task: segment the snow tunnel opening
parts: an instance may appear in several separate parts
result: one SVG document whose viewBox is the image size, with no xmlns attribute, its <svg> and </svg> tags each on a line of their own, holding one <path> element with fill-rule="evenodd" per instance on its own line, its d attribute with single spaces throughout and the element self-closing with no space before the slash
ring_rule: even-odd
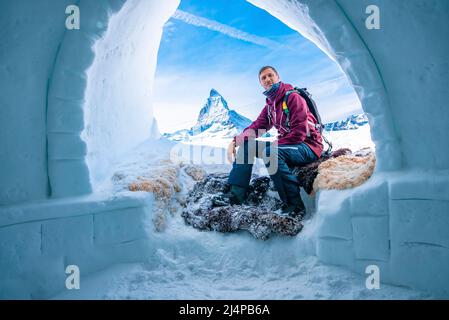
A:
<svg viewBox="0 0 449 320">
<path fill-rule="evenodd" d="M 349 148 L 355 151 L 364 147 L 375 147 L 371 140 L 368 120 L 362 109 L 359 98 L 338 64 L 310 40 L 258 7 L 243 1 L 249 14 L 246 20 L 240 16 L 239 21 L 246 21 L 241 31 L 238 24 L 228 25 L 217 14 L 210 14 L 206 17 L 200 16 L 178 9 L 164 26 L 156 73 L 154 95 L 154 111 L 163 134 L 176 142 L 214 144 L 209 138 L 207 131 L 212 131 L 210 136 L 216 137 L 216 143 L 226 148 L 231 139 L 256 119 L 265 104 L 264 90 L 257 78 L 258 70 L 265 65 L 272 65 L 278 70 L 281 81 L 300 87 L 306 87 L 317 103 L 323 121 L 326 125 L 325 135 L 334 144 L 334 150 L 343 147 Z M 245 117 L 247 122 L 235 120 L 233 132 L 226 121 L 230 120 L 229 111 Z M 343 133 L 363 126 L 358 135 L 361 144 L 356 138 L 343 140 Z M 284 28 L 275 35 L 264 36 L 262 32 L 279 28 L 279 24 Z M 214 120 L 223 130 L 223 137 L 216 134 L 216 128 L 209 128 Z M 259 26 L 252 20 L 265 20 L 264 29 L 257 33 L 247 33 L 256 31 Z M 255 19 L 253 11 L 262 12 L 264 16 L 259 16 Z M 209 103 L 218 98 L 222 99 L 223 103 Z M 173 113 L 181 115 L 180 119 L 173 117 Z M 235 5 L 228 9 L 237 11 Z M 190 48 L 200 46 L 201 50 Z M 178 56 L 175 51 L 184 52 Z M 223 105 L 221 111 L 216 105 Z M 225 141 L 219 143 L 220 138 Z"/>
<path fill-rule="evenodd" d="M 157 137 L 159 132 L 153 110 L 153 86 L 157 63 L 157 55 L 162 38 L 163 26 L 176 10 L 179 4 L 176 0 L 162 4 L 137 1 L 127 1 L 108 21 L 106 30 L 102 37 L 95 42 L 93 62 L 87 70 L 87 83 L 84 98 L 84 129 L 81 135 L 87 146 L 87 154 L 85 158 L 90 179 L 87 183 L 95 190 L 97 185 L 111 175 L 110 166 L 124 154 L 147 139 Z M 308 7 L 298 2 L 299 9 L 286 15 L 273 11 L 265 1 L 251 0 L 252 4 L 269 12 L 282 23 L 297 31 L 315 44 L 338 63 L 350 81 L 351 85 L 356 91 L 364 109 L 367 102 L 381 104 L 383 108 L 387 107 L 384 96 L 379 97 L 378 90 L 373 93 L 370 88 L 379 85 L 374 81 L 368 81 L 366 86 L 359 80 L 367 77 L 367 70 L 358 71 L 360 66 L 349 61 L 350 52 L 342 52 L 337 47 L 334 51 L 332 45 L 315 22 L 308 15 Z M 391 145 L 382 143 L 382 139 L 389 140 L 391 136 L 386 114 L 384 123 L 371 123 L 371 130 L 377 131 L 377 136 L 373 138 L 375 145 L 381 144 L 381 150 L 391 151 Z M 392 162 L 377 149 L 377 170 L 388 170 Z M 307 17 L 305 25 L 294 26 L 291 21 L 296 15 Z M 332 8 L 329 14 L 342 15 L 336 8 Z M 329 12 L 325 12 L 319 19 L 327 18 Z M 387 127 L 387 134 L 378 134 Z M 344 26 L 349 25 L 348 21 L 340 21 Z M 348 46 L 355 44 L 350 42 Z M 380 162 L 385 164 L 378 166 Z"/>
</svg>

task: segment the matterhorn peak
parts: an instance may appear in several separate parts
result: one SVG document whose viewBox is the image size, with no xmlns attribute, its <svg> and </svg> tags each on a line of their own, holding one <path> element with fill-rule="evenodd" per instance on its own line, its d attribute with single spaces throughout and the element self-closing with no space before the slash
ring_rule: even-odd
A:
<svg viewBox="0 0 449 320">
<path fill-rule="evenodd" d="M 229 110 L 229 108 L 226 101 L 223 97 L 216 89 L 212 88 L 210 91 L 210 93 L 209 97 L 205 106 L 208 111 L 212 108 L 216 108 Z"/>
<path fill-rule="evenodd" d="M 220 96 L 221 97 L 220 93 L 215 89 L 213 87 L 210 92 L 210 97 Z"/>
<path fill-rule="evenodd" d="M 164 135 L 174 140 L 186 140 L 185 134 L 192 138 L 196 136 L 207 137 L 217 137 L 217 135 L 223 138 L 231 138 L 239 133 L 244 129 L 251 124 L 251 120 L 239 114 L 235 111 L 229 109 L 228 104 L 221 94 L 216 89 L 212 88 L 206 102 L 199 112 L 197 123 L 190 129 L 180 130 L 172 134 Z"/>
</svg>

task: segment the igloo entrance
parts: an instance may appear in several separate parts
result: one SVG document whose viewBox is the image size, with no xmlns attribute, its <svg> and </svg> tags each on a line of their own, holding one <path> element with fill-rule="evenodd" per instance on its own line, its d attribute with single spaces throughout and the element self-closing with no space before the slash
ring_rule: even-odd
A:
<svg viewBox="0 0 449 320">
<path fill-rule="evenodd" d="M 337 61 L 348 76 L 370 118 L 372 138 L 376 144 L 377 171 L 370 182 L 351 193 L 328 192 L 318 199 L 323 220 L 317 233 L 315 252 L 321 261 L 344 266 L 361 274 L 368 264 L 376 264 L 381 270 L 383 281 L 447 294 L 449 256 L 447 231 L 449 203 L 448 152 L 443 135 L 416 135 L 416 126 L 435 127 L 437 132 L 444 132 L 449 118 L 443 106 L 447 99 L 447 73 L 437 71 L 447 69 L 448 47 L 441 38 L 449 32 L 447 22 L 448 2 L 433 0 L 430 5 L 409 6 L 397 2 L 381 3 L 388 33 L 369 33 L 359 21 L 365 16 L 365 2 L 312 0 L 271 2 L 255 0 L 251 2 L 267 10 L 279 19 L 310 39 Z M 2 250 L 2 269 L 9 278 L 6 288 L 13 292 L 21 288 L 33 297 L 42 297 L 62 289 L 64 266 L 78 257 L 89 273 L 116 262 L 140 259 L 140 252 L 155 253 L 151 239 L 137 239 L 130 236 L 142 235 L 141 216 L 151 213 L 151 199 L 101 199 L 77 197 L 90 194 L 92 190 L 90 164 L 97 162 L 97 169 L 108 159 L 110 150 L 117 155 L 151 135 L 153 118 L 139 119 L 142 110 L 151 115 L 150 104 L 129 109 L 123 105 L 123 101 L 133 101 L 138 96 L 149 102 L 151 97 L 145 89 L 135 85 L 136 81 L 151 83 L 163 24 L 176 9 L 178 2 L 133 1 L 79 1 L 83 21 L 80 32 L 65 31 L 55 40 L 55 55 L 44 78 L 50 79 L 45 94 L 46 125 L 35 125 L 47 140 L 47 148 L 38 154 L 47 153 L 46 170 L 40 168 L 29 185 L 17 184 L 27 173 L 7 174 L 1 189 L 2 203 L 1 246 L 6 248 L 10 240 L 18 244 L 18 256 L 12 249 Z M 145 49 L 154 53 L 147 65 L 151 70 L 146 78 L 134 79 L 131 70 L 136 70 L 137 65 L 132 65 L 129 73 L 117 67 L 129 60 L 129 55 L 146 55 L 133 43 L 146 34 L 151 35 Z M 96 56 L 93 47 L 98 39 L 110 31 L 117 37 L 117 45 L 101 56 Z M 99 102 L 112 104 L 113 115 L 102 115 L 95 107 Z M 55 21 L 45 23 L 35 22 L 36 30 L 64 28 Z M 418 90 L 423 82 L 428 84 L 433 83 L 422 96 L 409 96 L 410 88 Z M 408 24 L 408 19 L 418 13 L 427 23 Z M 422 119 L 420 111 L 423 103 L 428 103 L 430 117 Z M 30 274 L 40 275 L 34 286 L 25 283 Z M 50 193 L 46 201 L 37 203 L 31 201 L 42 199 L 49 183 Z M 420 35 L 424 42 L 423 47 L 415 46 L 415 35 Z M 20 193 L 4 186 L 8 183 L 20 186 Z M 140 124 L 131 128 L 120 118 Z M 426 60 L 429 51 L 434 52 L 432 61 Z M 80 235 L 73 232 L 81 227 L 86 231 Z M 8 165 L 17 160 L 4 156 Z M 90 114 L 84 107 L 86 102 L 91 103 Z M 40 266 L 39 270 L 22 267 L 17 266 Z M 125 230 L 119 226 L 126 222 L 129 228 Z M 18 163 L 23 164 L 26 158 L 18 157 Z M 84 126 L 89 137 L 82 137 Z M 407 48 L 414 46 L 413 55 Z M 384 45 L 391 49 L 385 54 Z M 94 85 L 87 85 L 94 78 Z M 101 125 L 102 119 L 109 119 Z"/>
<path fill-rule="evenodd" d="M 151 128 L 155 126 L 151 104 L 151 89 L 155 70 L 158 48 L 161 35 L 161 27 L 177 3 L 159 9 L 153 4 L 133 3 L 128 2 L 111 20 L 105 36 L 96 46 L 97 56 L 85 43 L 80 49 L 78 42 L 70 40 L 71 34 L 67 34 L 69 39 L 63 41 L 54 71 L 55 75 L 54 84 L 49 93 L 48 117 L 50 125 L 57 120 L 59 126 L 63 126 L 57 100 L 58 95 L 71 96 L 66 93 L 57 93 L 63 81 L 80 82 L 71 85 L 71 95 L 77 95 L 73 87 L 86 87 L 85 94 L 80 90 L 77 98 L 72 99 L 71 105 L 82 102 L 83 106 L 71 110 L 72 122 L 84 121 L 85 128 L 81 136 L 87 143 L 87 148 L 83 147 L 83 142 L 76 138 L 76 133 L 68 135 L 72 123 L 62 128 L 64 135 L 56 130 L 49 131 L 49 163 L 55 163 L 49 166 L 50 183 L 53 195 L 58 196 L 90 192 L 92 183 L 105 177 L 109 163 L 125 151 L 150 137 Z M 355 33 L 349 39 L 335 44 L 338 48 L 332 49 L 328 39 L 324 38 L 323 33 L 307 14 L 307 7 L 299 4 L 292 7 L 290 11 L 308 19 L 302 19 L 304 25 L 292 26 L 313 41 L 329 55 L 338 61 L 344 71 L 348 74 L 365 110 L 371 118 L 372 137 L 376 144 L 377 154 L 377 168 L 381 170 L 397 168 L 400 162 L 397 148 L 392 147 L 392 143 L 396 140 L 388 112 L 388 105 L 382 83 L 372 58 Z M 91 58 L 82 60 L 88 69 L 81 71 L 80 60 L 76 61 L 69 53 L 78 52 L 84 48 L 87 52 L 82 55 Z M 63 155 L 68 143 L 78 145 L 71 153 L 76 151 L 80 155 Z M 357 52 L 357 57 L 349 61 L 342 52 Z M 343 28 L 344 17 L 340 15 L 340 20 L 332 18 L 333 23 Z M 319 14 L 335 15 L 334 10 L 328 7 Z M 131 16 L 135 16 L 134 24 L 122 22 Z M 144 19 L 156 11 L 160 11 L 154 19 Z M 77 132 L 79 133 L 80 123 L 73 123 Z M 357 74 L 355 70 L 363 70 L 363 74 Z M 386 158 L 384 150 L 391 150 Z M 83 153 L 88 167 L 83 163 Z M 350 34 L 347 30 L 342 29 L 342 33 Z M 91 42 L 97 37 L 90 35 Z M 335 31 L 334 25 L 327 27 Z M 75 74 L 79 74 L 79 80 L 75 79 Z M 67 61 L 62 65 L 58 60 Z M 155 37 L 154 30 L 159 30 Z M 117 67 L 125 64 L 126 68 Z M 108 105 L 107 109 L 99 106 Z M 149 72 L 141 72 L 142 68 Z M 93 60 L 92 65 L 86 65 Z M 76 171 L 76 176 L 70 173 Z M 149 115 L 142 117 L 142 113 Z M 78 64 L 72 67 L 71 63 Z"/>
</svg>

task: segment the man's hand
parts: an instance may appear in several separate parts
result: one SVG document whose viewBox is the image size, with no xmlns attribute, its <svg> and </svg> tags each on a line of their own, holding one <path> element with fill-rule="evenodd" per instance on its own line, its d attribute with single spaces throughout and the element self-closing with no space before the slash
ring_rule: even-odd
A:
<svg viewBox="0 0 449 320">
<path fill-rule="evenodd" d="M 227 155 L 228 161 L 232 164 L 234 162 L 236 154 L 236 145 L 234 139 L 229 145 L 227 149 Z"/>
</svg>

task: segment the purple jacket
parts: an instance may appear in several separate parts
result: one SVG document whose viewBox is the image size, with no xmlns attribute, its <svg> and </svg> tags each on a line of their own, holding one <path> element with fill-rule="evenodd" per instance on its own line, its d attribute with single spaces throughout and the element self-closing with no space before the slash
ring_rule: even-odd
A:
<svg viewBox="0 0 449 320">
<path fill-rule="evenodd" d="M 290 116 L 290 131 L 285 126 L 286 115 L 282 109 L 283 98 L 288 90 L 293 90 L 293 86 L 281 82 L 280 86 L 273 101 L 268 98 L 266 100 L 266 105 L 256 120 L 248 127 L 244 129 L 242 133 L 234 138 L 238 146 L 247 138 L 251 139 L 255 138 L 264 133 L 258 130 L 262 130 L 269 131 L 274 125 L 278 132 L 278 145 L 288 145 L 306 143 L 317 156 L 321 157 L 323 149 L 321 134 L 312 123 L 316 125 L 317 121 L 311 112 L 309 112 L 306 102 L 299 94 L 295 93 L 290 94 L 288 98 L 287 104 Z M 269 111 L 271 115 L 271 122 L 268 116 Z"/>
</svg>

